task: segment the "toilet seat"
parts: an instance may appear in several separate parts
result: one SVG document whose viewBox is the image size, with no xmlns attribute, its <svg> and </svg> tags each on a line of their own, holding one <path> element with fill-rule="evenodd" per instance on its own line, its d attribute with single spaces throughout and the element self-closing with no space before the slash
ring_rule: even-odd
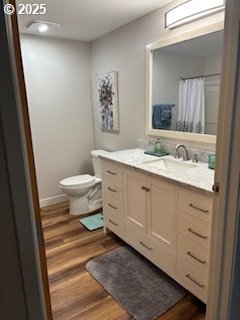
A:
<svg viewBox="0 0 240 320">
<path fill-rule="evenodd" d="M 99 179 L 94 176 L 92 176 L 88 174 L 84 174 L 82 175 L 74 176 L 69 178 L 63 179 L 65 180 L 60 181 L 60 186 L 70 188 L 83 188 L 90 187 L 96 183 L 97 182 L 101 181 L 101 179 Z"/>
</svg>

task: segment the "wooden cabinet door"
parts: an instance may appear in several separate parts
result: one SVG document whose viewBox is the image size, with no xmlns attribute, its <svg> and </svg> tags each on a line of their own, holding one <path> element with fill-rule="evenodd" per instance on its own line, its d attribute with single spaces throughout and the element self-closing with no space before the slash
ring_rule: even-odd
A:
<svg viewBox="0 0 240 320">
<path fill-rule="evenodd" d="M 175 227 L 176 205 L 176 187 L 172 184 L 162 181 L 158 178 L 148 177 L 148 188 L 151 190 L 148 192 L 147 211 L 147 234 L 152 238 L 171 249 L 172 249 L 174 240 Z"/>
<path fill-rule="evenodd" d="M 146 215 L 147 205 L 146 198 L 147 194 L 146 187 L 146 177 L 144 174 L 140 173 L 133 169 L 125 169 L 125 201 L 126 211 L 125 209 L 126 215 L 126 227 L 128 226 L 132 229 L 143 232 L 147 231 L 146 230 Z"/>
</svg>

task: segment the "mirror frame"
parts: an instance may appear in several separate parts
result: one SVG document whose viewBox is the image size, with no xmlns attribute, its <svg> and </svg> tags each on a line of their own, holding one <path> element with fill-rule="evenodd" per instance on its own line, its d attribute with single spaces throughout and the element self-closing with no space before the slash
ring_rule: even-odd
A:
<svg viewBox="0 0 240 320">
<path fill-rule="evenodd" d="M 176 140 L 177 139 L 186 141 L 199 142 L 201 143 L 216 144 L 216 135 L 202 134 L 183 132 L 166 130 L 156 129 L 152 129 L 152 114 L 151 110 L 152 106 L 152 79 L 153 57 L 153 50 L 188 40 L 208 34 L 223 30 L 224 30 L 224 21 L 216 23 L 207 26 L 184 33 L 174 37 L 169 37 L 162 40 L 157 41 L 153 43 L 146 45 L 146 57 L 147 63 L 146 78 L 147 92 L 146 99 L 147 97 L 146 108 L 146 135 L 149 136 L 168 138 Z"/>
</svg>

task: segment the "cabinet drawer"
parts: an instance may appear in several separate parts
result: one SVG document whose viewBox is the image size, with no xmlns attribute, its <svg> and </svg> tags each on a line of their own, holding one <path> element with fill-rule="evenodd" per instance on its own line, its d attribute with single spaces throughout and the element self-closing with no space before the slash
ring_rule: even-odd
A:
<svg viewBox="0 0 240 320">
<path fill-rule="evenodd" d="M 151 256 L 152 258 L 154 247 L 153 249 L 152 244 L 149 240 L 148 242 L 145 235 L 143 232 L 135 230 L 131 226 L 127 225 L 126 226 L 126 241 L 135 248 L 135 249 L 141 253 L 145 256 L 151 259 Z"/>
<path fill-rule="evenodd" d="M 115 164 L 111 162 L 106 162 L 106 160 L 103 164 L 103 179 L 107 182 L 111 181 L 116 185 L 121 185 L 122 181 L 122 170 L 120 165 Z"/>
<path fill-rule="evenodd" d="M 113 199 L 112 198 L 109 202 L 105 202 L 106 199 L 104 199 L 103 212 L 104 222 L 106 227 L 110 229 L 113 232 L 122 237 L 124 229 L 123 226 L 124 223 L 122 209 L 121 203 Z"/>
<path fill-rule="evenodd" d="M 177 256 L 177 273 L 178 277 L 182 280 L 182 284 L 190 291 L 202 300 L 202 301 L 206 302 L 207 298 L 208 288 L 208 279 L 207 274 L 194 267 L 194 266 L 183 259 L 181 257 Z"/>
<path fill-rule="evenodd" d="M 178 207 L 181 211 L 186 212 L 202 220 L 211 223 L 212 209 L 213 202 L 212 198 L 187 190 L 183 189 L 179 189 L 178 206 Z"/>
<path fill-rule="evenodd" d="M 117 185 L 108 179 L 106 179 L 106 182 L 104 179 L 103 184 L 103 196 L 108 202 L 112 200 L 110 199 L 115 199 L 119 201 L 123 200 L 122 199 L 122 190 L 121 185 Z"/>
<path fill-rule="evenodd" d="M 210 225 L 204 222 L 202 222 L 189 216 L 179 213 L 178 216 L 178 233 L 179 233 L 184 236 L 195 241 L 206 248 L 210 248 L 210 240 L 211 230 Z"/>
<path fill-rule="evenodd" d="M 123 218 L 122 215 L 122 206 L 121 202 L 117 200 L 112 198 L 110 200 L 108 197 L 104 197 L 103 204 L 103 211 L 104 215 L 107 214 L 113 215 L 111 216 L 120 218 L 119 217 Z"/>
<path fill-rule="evenodd" d="M 106 227 L 114 233 L 122 238 L 124 237 L 124 224 L 123 219 L 120 218 L 116 216 L 112 216 L 111 214 L 105 214 L 104 217 L 104 223 Z"/>
<path fill-rule="evenodd" d="M 177 240 L 177 255 L 182 257 L 183 258 L 187 261 L 191 263 L 195 266 L 200 269 L 204 272 L 208 273 L 209 267 L 209 250 L 201 246 L 195 242 L 180 235 L 178 235 Z"/>
<path fill-rule="evenodd" d="M 138 251 L 146 257 L 152 262 L 164 271 L 170 275 L 172 274 L 173 270 L 174 261 L 174 257 L 171 251 L 167 248 L 158 243 L 153 239 L 148 236 L 142 232 L 137 231 L 126 224 L 125 231 L 126 241 Z"/>
</svg>

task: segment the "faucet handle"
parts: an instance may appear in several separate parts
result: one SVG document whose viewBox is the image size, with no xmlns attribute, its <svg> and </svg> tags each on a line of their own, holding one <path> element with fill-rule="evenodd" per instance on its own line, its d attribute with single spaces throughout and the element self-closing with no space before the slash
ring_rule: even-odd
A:
<svg viewBox="0 0 240 320">
<path fill-rule="evenodd" d="M 196 153 L 193 154 L 192 162 L 196 163 L 200 162 L 198 160 L 198 154 Z"/>
</svg>

